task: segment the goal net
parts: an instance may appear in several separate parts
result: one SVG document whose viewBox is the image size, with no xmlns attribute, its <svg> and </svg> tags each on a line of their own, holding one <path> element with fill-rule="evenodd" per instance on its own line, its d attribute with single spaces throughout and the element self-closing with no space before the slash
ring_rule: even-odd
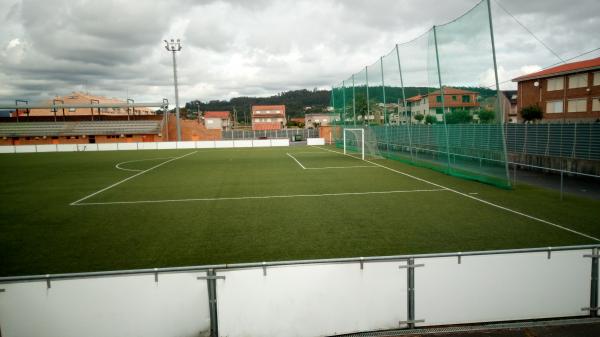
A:
<svg viewBox="0 0 600 337">
<path fill-rule="evenodd" d="M 376 138 L 372 131 L 368 128 L 343 128 L 343 145 L 344 153 L 364 160 L 373 159 L 381 159 L 381 157 Z"/>
</svg>

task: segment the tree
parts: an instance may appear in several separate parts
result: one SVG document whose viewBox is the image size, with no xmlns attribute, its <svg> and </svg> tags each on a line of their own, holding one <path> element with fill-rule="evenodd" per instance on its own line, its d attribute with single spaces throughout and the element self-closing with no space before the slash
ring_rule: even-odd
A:
<svg viewBox="0 0 600 337">
<path fill-rule="evenodd" d="M 529 105 L 531 106 L 524 107 L 520 112 L 521 116 L 526 122 L 533 121 L 538 119 L 542 119 L 543 114 L 541 108 L 537 105 Z"/>
<path fill-rule="evenodd" d="M 478 115 L 480 122 L 485 124 L 488 123 L 493 122 L 495 119 L 495 112 L 492 110 L 483 110 L 479 112 L 478 111 Z"/>
<path fill-rule="evenodd" d="M 447 114 L 446 113 L 445 119 L 447 124 L 466 124 L 471 122 L 473 118 L 473 117 L 469 111 L 461 109 L 462 110 L 456 110 Z"/>
<path fill-rule="evenodd" d="M 424 115 L 420 114 L 416 114 L 414 117 L 416 121 L 417 120 L 418 123 L 422 123 L 420 122 L 424 119 Z"/>
<path fill-rule="evenodd" d="M 427 115 L 425 118 L 425 124 L 435 124 L 437 121 L 436 117 L 432 115 Z"/>
</svg>

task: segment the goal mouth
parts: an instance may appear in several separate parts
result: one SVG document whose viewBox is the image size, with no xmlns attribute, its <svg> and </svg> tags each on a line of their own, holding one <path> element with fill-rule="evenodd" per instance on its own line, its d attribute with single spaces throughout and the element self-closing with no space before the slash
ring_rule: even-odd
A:
<svg viewBox="0 0 600 337">
<path fill-rule="evenodd" d="M 363 160 L 383 159 L 379 149 L 377 140 L 374 134 L 367 128 L 343 128 L 343 146 L 344 154 Z"/>
</svg>

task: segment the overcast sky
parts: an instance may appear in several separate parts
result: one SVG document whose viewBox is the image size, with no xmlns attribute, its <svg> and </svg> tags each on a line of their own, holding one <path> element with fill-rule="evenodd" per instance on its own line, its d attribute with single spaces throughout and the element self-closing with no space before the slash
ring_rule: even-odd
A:
<svg viewBox="0 0 600 337">
<path fill-rule="evenodd" d="M 329 88 L 388 53 L 396 44 L 412 40 L 435 25 L 449 22 L 475 6 L 479 0 L 219 0 L 176 0 L 142 1 L 120 0 L 0 0 L 0 101 L 7 102 L 22 98 L 34 101 L 79 90 L 112 97 L 133 98 L 138 102 L 160 101 L 164 96 L 174 103 L 171 55 L 164 49 L 162 40 L 173 37 L 182 39 L 183 49 L 178 55 L 181 105 L 190 100 L 227 99 L 239 95 L 265 96 L 292 89 Z M 600 46 L 600 0 L 496 0 L 564 59 Z M 560 61 L 494 4 L 494 18 L 500 77 L 503 81 Z M 599 57 L 599 51 L 583 58 Z"/>
</svg>

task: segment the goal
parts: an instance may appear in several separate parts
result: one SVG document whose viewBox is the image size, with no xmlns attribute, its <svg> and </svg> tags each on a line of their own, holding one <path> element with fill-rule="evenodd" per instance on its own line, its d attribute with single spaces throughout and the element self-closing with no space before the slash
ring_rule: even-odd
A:
<svg viewBox="0 0 600 337">
<path fill-rule="evenodd" d="M 363 160 L 370 159 L 381 159 L 376 139 L 369 128 L 345 128 L 343 131 L 343 149 L 345 154 L 358 157 Z"/>
<path fill-rule="evenodd" d="M 364 129 L 360 128 L 361 129 L 346 129 L 346 127 L 343 131 L 343 148 L 344 154 L 348 154 L 348 152 L 359 153 L 362 160 L 365 160 L 365 153 L 364 144 L 365 138 Z"/>
</svg>

